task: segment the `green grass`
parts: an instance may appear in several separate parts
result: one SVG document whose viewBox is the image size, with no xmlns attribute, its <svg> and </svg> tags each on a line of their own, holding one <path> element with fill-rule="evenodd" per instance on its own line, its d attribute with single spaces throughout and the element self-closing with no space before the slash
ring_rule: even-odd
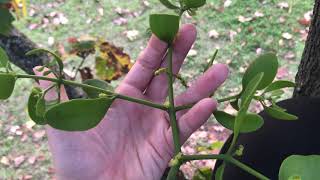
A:
<svg viewBox="0 0 320 180">
<path fill-rule="evenodd" d="M 188 57 L 183 67 L 182 75 L 191 80 L 198 76 L 216 48 L 220 49 L 217 59 L 220 63 L 230 62 L 231 74 L 228 80 L 215 96 L 224 97 L 233 92 L 240 90 L 242 72 L 238 69 L 245 68 L 256 56 L 256 49 L 261 48 L 264 52 L 271 51 L 276 52 L 279 56 L 281 66 L 289 69 L 290 73 L 289 79 L 293 80 L 297 69 L 304 46 L 304 42 L 300 40 L 300 35 L 293 30 L 305 28 L 298 24 L 297 20 L 302 17 L 304 13 L 312 9 L 313 0 L 292 1 L 292 10 L 289 14 L 288 9 L 281 9 L 277 7 L 279 0 L 233 0 L 231 6 L 226 8 L 223 12 L 218 12 L 219 7 L 223 6 L 223 0 L 208 0 L 208 5 L 200 10 L 195 18 L 184 18 L 184 23 L 196 23 L 198 31 L 197 41 L 194 47 L 198 54 L 193 57 Z M 54 37 L 56 42 L 66 42 L 69 37 L 78 37 L 84 35 L 89 35 L 97 37 L 102 37 L 118 46 L 124 47 L 125 52 L 131 55 L 132 59 L 136 59 L 140 51 L 146 44 L 149 35 L 146 30 L 148 26 L 148 15 L 153 12 L 167 12 L 156 0 L 149 0 L 150 6 L 146 7 L 142 6 L 142 1 L 101 0 L 100 5 L 91 1 L 70 0 L 60 4 L 56 7 L 47 8 L 47 4 L 55 1 L 47 0 L 32 1 L 34 7 L 38 8 L 36 16 L 24 18 L 14 24 L 31 39 L 35 42 L 46 47 L 48 37 Z M 32 175 L 34 179 L 49 179 L 48 168 L 52 167 L 51 158 L 47 149 L 47 143 L 45 138 L 37 142 L 33 141 L 32 134 L 42 128 L 35 127 L 31 130 L 22 130 L 28 137 L 26 141 L 21 142 L 21 136 L 10 134 L 10 127 L 16 125 L 23 128 L 28 120 L 25 107 L 30 88 L 31 81 L 19 81 L 14 94 L 9 100 L 0 103 L 0 157 L 15 157 L 21 155 L 28 157 L 32 155 L 44 156 L 43 160 L 31 165 L 26 161 L 16 169 L 11 161 L 11 166 L 6 166 L 0 163 L 0 179 L 17 179 L 27 174 Z M 54 11 L 61 12 L 69 19 L 69 24 L 56 26 L 50 24 L 45 28 L 38 28 L 34 30 L 28 30 L 28 25 L 34 23 L 40 23 L 43 16 Z M 142 12 L 136 17 L 127 17 L 128 24 L 120 27 L 111 22 L 120 16 L 113 10 L 117 8 L 127 9 L 131 12 Z M 257 10 L 265 15 L 250 22 L 240 23 L 237 16 L 252 17 Z M 136 40 L 131 42 L 123 35 L 124 31 L 134 29 L 140 32 Z M 284 31 L 293 35 L 292 40 L 284 40 L 284 45 L 280 46 L 279 42 Z M 218 39 L 209 39 L 208 32 L 214 28 L 220 35 Z M 285 59 L 285 54 L 289 52 L 295 53 L 295 59 Z M 104 10 L 104 15 L 97 21 L 99 15 L 97 8 L 101 6 Z M 238 32 L 232 42 L 229 37 L 230 30 Z M 286 18 L 283 23 L 278 22 L 280 17 Z M 182 88 L 176 87 L 177 91 Z M 89 24 L 88 19 L 92 20 Z"/>
</svg>

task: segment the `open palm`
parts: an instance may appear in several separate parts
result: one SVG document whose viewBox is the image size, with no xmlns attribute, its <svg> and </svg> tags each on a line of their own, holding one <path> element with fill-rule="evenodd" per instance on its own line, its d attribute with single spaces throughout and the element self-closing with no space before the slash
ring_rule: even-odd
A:
<svg viewBox="0 0 320 180">
<path fill-rule="evenodd" d="M 172 134 L 167 113 L 163 111 L 142 105 L 121 100 L 116 100 L 108 111 L 103 121 L 95 128 L 85 132 L 66 132 L 47 127 L 50 149 L 53 154 L 55 166 L 56 174 L 59 179 L 114 179 L 125 180 L 160 179 L 174 153 Z M 152 36 L 146 48 L 140 55 L 136 63 L 116 91 L 117 93 L 138 98 L 141 98 L 158 103 L 164 103 L 167 96 L 168 87 L 166 74 L 162 74 L 158 76 L 153 75 L 155 71 L 161 67 L 166 67 L 165 55 L 167 44 Z M 175 98 L 175 105 L 182 105 L 198 102 L 193 108 L 187 111 L 182 111 L 177 113 L 178 122 L 182 143 L 197 129 L 207 120 L 218 104 L 210 98 L 207 98 L 215 89 L 223 83 L 227 76 L 228 70 L 226 66 L 221 64 L 217 64 L 196 80 L 188 90 Z M 174 45 L 174 53 L 173 57 L 174 69 L 174 73 L 178 72 L 187 54 L 196 38 L 196 31 L 193 25 L 184 25 L 180 30 Z M 39 85 L 43 88 L 49 86 L 48 82 L 41 81 Z M 62 97 L 67 101 L 67 97 L 63 88 L 62 93 Z"/>
</svg>

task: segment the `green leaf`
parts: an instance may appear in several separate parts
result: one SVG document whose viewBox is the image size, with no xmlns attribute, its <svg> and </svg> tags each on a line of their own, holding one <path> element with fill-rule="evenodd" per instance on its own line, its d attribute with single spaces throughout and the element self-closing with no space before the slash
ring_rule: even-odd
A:
<svg viewBox="0 0 320 180">
<path fill-rule="evenodd" d="M 272 117 L 276 119 L 285 120 L 297 120 L 298 118 L 297 116 L 290 114 L 284 111 L 277 108 L 271 107 L 265 107 L 265 111 Z"/>
<path fill-rule="evenodd" d="M 15 19 L 9 10 L 10 9 L 1 8 L 0 6 L 0 34 L 5 35 L 5 36 L 9 34 L 9 33 L 13 27 L 12 23 Z"/>
<path fill-rule="evenodd" d="M 170 44 L 172 43 L 179 29 L 179 23 L 180 19 L 179 16 L 175 15 L 163 14 L 151 14 L 150 17 L 149 22 L 150 20 L 150 27 L 152 32 L 161 40 L 166 42 Z"/>
<path fill-rule="evenodd" d="M 39 49 L 34 49 L 26 53 L 27 56 L 32 55 L 40 53 L 47 53 L 51 54 L 54 58 L 54 59 L 57 63 L 59 67 L 59 71 L 62 72 L 64 67 L 62 60 L 57 54 L 51 51 L 46 49 L 38 48 Z"/>
<path fill-rule="evenodd" d="M 1 68 L 6 68 L 9 62 L 9 57 L 8 57 L 6 52 L 5 51 L 5 50 L 0 47 L 0 68 L 3 67 Z"/>
<path fill-rule="evenodd" d="M 40 117 L 44 117 L 46 110 L 46 103 L 44 97 L 44 96 L 45 95 L 41 94 L 40 98 L 38 98 L 36 105 L 36 115 Z"/>
<path fill-rule="evenodd" d="M 262 72 L 263 73 L 259 73 L 253 77 L 250 81 L 246 86 L 246 87 L 241 95 L 240 99 L 241 101 L 240 106 L 240 110 L 247 111 L 252 100 L 261 82 L 263 81 L 264 77 L 264 73 Z"/>
<path fill-rule="evenodd" d="M 0 100 L 8 99 L 11 95 L 14 89 L 16 79 L 14 75 L 12 74 L 6 74 L 0 73 Z"/>
<path fill-rule="evenodd" d="M 290 81 L 281 80 L 279 81 L 274 82 L 267 87 L 264 92 L 265 93 L 281 89 L 289 87 L 295 87 L 295 83 Z"/>
<path fill-rule="evenodd" d="M 207 167 L 203 167 L 205 168 L 201 168 L 196 171 L 192 179 L 193 180 L 211 180 L 212 178 L 212 169 Z"/>
<path fill-rule="evenodd" d="M 320 170 L 319 172 L 320 166 L 320 156 L 318 155 L 300 156 L 302 155 L 292 155 L 284 160 L 280 168 L 279 173 L 279 180 L 314 180 L 319 179 L 320 175 Z"/>
<path fill-rule="evenodd" d="M 252 100 L 253 99 L 258 87 L 264 76 L 264 75 L 263 71 L 262 73 L 258 73 L 253 79 L 252 78 L 244 90 L 241 94 L 240 101 L 240 109 L 237 116 L 235 120 L 234 129 L 234 137 L 236 137 L 239 135 L 240 131 L 240 129 L 247 113 L 250 104 Z"/>
<path fill-rule="evenodd" d="M 230 102 L 230 104 L 235 110 L 239 111 L 239 103 L 238 105 L 239 99 L 237 99 L 235 100 Z"/>
<path fill-rule="evenodd" d="M 45 125 L 46 123 L 46 121 L 43 116 L 38 116 L 37 112 L 37 108 L 36 108 L 38 100 L 41 98 L 42 94 L 42 90 L 40 88 L 36 87 L 34 88 L 33 88 L 29 97 L 28 104 L 28 113 L 30 118 L 37 124 L 41 125 Z"/>
<path fill-rule="evenodd" d="M 54 128 L 66 131 L 83 131 L 88 130 L 97 126 L 105 115 L 108 109 L 111 105 L 115 97 L 111 97 L 109 98 L 87 99 L 77 99 L 62 103 L 54 106 L 47 111 L 45 115 L 45 120 L 46 118 L 48 124 Z"/>
<path fill-rule="evenodd" d="M 160 0 L 161 3 L 166 7 L 170 9 L 179 9 L 179 7 L 173 4 L 168 0 Z"/>
<path fill-rule="evenodd" d="M 111 86 L 105 81 L 100 80 L 96 79 L 89 79 L 91 80 L 87 80 L 82 83 L 89 85 L 102 89 L 111 91 L 113 90 L 112 86 Z M 100 96 L 99 95 L 100 93 L 94 90 L 87 88 L 83 88 L 83 90 L 87 93 L 88 97 L 92 98 L 96 98 Z"/>
<path fill-rule="evenodd" d="M 285 93 L 282 89 L 278 89 L 278 90 L 271 91 L 271 97 L 278 97 L 284 94 Z"/>
<path fill-rule="evenodd" d="M 257 89 L 259 90 L 263 89 L 272 83 L 277 73 L 278 65 L 278 61 L 276 55 L 271 53 L 270 53 L 259 56 L 255 61 L 254 60 L 246 71 L 243 77 L 242 82 L 243 89 L 247 89 L 246 88 L 251 80 L 259 73 L 263 72 L 264 76 Z"/>
<path fill-rule="evenodd" d="M 201 7 L 206 4 L 206 0 L 183 0 L 183 1 L 185 5 L 188 9 L 193 8 L 197 8 Z"/>
<path fill-rule="evenodd" d="M 216 58 L 219 51 L 218 48 L 213 55 L 210 61 L 205 68 L 203 72 L 205 72 L 212 66 L 214 61 Z"/>
<path fill-rule="evenodd" d="M 264 123 L 264 121 L 262 117 L 256 114 L 249 113 L 248 115 L 247 113 L 243 119 L 240 129 L 239 133 L 248 133 L 256 131 L 262 127 Z M 235 122 L 236 117 L 222 111 L 217 111 L 213 113 L 215 117 L 220 124 L 226 128 L 233 131 L 234 130 Z"/>
<path fill-rule="evenodd" d="M 286 112 L 285 111 L 287 110 L 277 105 L 275 101 L 271 100 L 273 101 L 271 101 L 272 105 L 271 107 L 280 111 Z"/>
</svg>

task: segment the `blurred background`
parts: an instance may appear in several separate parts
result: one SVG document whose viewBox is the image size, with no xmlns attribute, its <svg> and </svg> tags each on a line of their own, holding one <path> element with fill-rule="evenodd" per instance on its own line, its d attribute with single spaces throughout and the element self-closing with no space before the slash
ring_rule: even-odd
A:
<svg viewBox="0 0 320 180">
<path fill-rule="evenodd" d="M 147 41 L 151 34 L 148 28 L 148 18 L 150 13 L 168 11 L 156 0 L 55 0 L 31 0 L 26 4 L 27 16 L 22 15 L 14 22 L 14 26 L 39 46 L 57 51 L 64 59 L 67 74 L 79 81 L 92 77 L 109 81 L 111 86 L 115 87 L 134 63 L 139 53 L 146 45 Z M 277 75 L 277 79 L 285 79 L 294 80 L 304 47 L 312 14 L 313 0 L 207 0 L 207 5 L 197 12 L 197 15 L 193 17 L 186 15 L 182 18 L 184 23 L 192 23 L 197 26 L 198 34 L 197 40 L 184 63 L 181 74 L 189 83 L 200 75 L 216 49 L 220 49 L 215 62 L 228 64 L 231 70 L 229 78 L 222 88 L 216 93 L 215 97 L 220 98 L 235 94 L 241 90 L 241 78 L 246 68 L 259 54 L 271 51 L 277 53 L 280 61 L 280 67 Z M 28 116 L 26 106 L 30 90 L 33 84 L 31 80 L 18 80 L 13 96 L 8 100 L 0 102 L 0 179 L 53 179 L 54 171 L 44 129 L 35 125 Z M 219 125 L 212 118 L 192 136 L 184 146 L 183 151 L 190 154 L 199 153 L 217 153 L 230 132 Z M 212 168 L 215 161 L 195 161 L 181 167 L 186 177 L 191 178 L 196 169 L 206 167 Z M 231 113 L 233 111 L 229 104 L 222 104 L 219 108 Z M 177 82 L 174 87 L 178 93 L 183 91 L 184 87 Z M 290 97 L 292 92 L 288 90 L 281 98 Z M 252 105 L 252 111 L 259 111 L 261 107 Z M 108 63 L 109 56 L 113 57 L 113 63 Z M 77 68 L 81 69 L 80 73 L 75 73 Z M 98 45 L 100 50 L 94 50 Z M 16 67 L 16 71 L 21 71 Z"/>
</svg>

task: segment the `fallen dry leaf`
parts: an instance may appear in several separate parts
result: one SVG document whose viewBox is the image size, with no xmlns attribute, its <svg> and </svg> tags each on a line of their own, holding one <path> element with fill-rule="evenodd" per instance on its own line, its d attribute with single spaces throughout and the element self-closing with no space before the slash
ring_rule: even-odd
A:
<svg viewBox="0 0 320 180">
<path fill-rule="evenodd" d="M 289 7 L 289 3 L 287 2 L 280 2 L 276 5 L 280 8 L 283 9 L 288 9 Z"/>
<path fill-rule="evenodd" d="M 193 57 L 197 56 L 198 52 L 194 49 L 191 49 L 188 54 L 187 56 L 189 57 Z"/>
<path fill-rule="evenodd" d="M 114 18 L 113 23 L 120 26 L 125 25 L 129 22 L 128 21 L 126 18 L 120 17 L 115 19 Z"/>
<path fill-rule="evenodd" d="M 217 38 L 219 37 L 219 33 L 214 29 L 212 30 L 210 30 L 208 34 L 210 38 L 218 39 Z"/>
<path fill-rule="evenodd" d="M 37 132 L 33 133 L 33 139 L 34 141 L 38 141 L 42 139 L 45 135 L 46 134 L 45 130 L 38 130 L 40 131 L 35 131 Z"/>
<path fill-rule="evenodd" d="M 285 54 L 285 59 L 294 59 L 295 57 L 295 53 L 291 51 Z"/>
<path fill-rule="evenodd" d="M 96 75 L 101 79 L 109 82 L 113 80 L 115 80 L 119 78 L 130 70 L 133 64 L 131 63 L 130 56 L 124 52 L 122 48 L 117 47 L 112 44 L 108 42 L 105 41 L 100 43 L 98 56 L 96 56 L 96 62 L 95 66 L 96 70 Z"/>
<path fill-rule="evenodd" d="M 128 30 L 130 31 L 126 31 L 125 34 L 127 38 L 131 41 L 132 41 L 136 40 L 139 34 L 139 31 L 137 30 Z"/>
<path fill-rule="evenodd" d="M 230 30 L 229 33 L 229 37 L 231 42 L 233 42 L 235 37 L 238 33 L 236 31 Z"/>
<path fill-rule="evenodd" d="M 254 14 L 255 17 L 259 18 L 260 17 L 264 17 L 264 14 L 258 11 L 257 10 Z"/>
<path fill-rule="evenodd" d="M 34 177 L 32 175 L 23 175 L 22 180 L 30 180 Z"/>
<path fill-rule="evenodd" d="M 37 158 L 35 157 L 37 156 L 30 156 L 27 161 L 28 161 L 29 164 L 32 165 L 35 163 Z"/>
<path fill-rule="evenodd" d="M 251 17 L 245 17 L 240 15 L 239 17 L 238 15 L 238 21 L 242 23 L 247 22 L 249 22 L 253 20 L 253 18 Z"/>
<path fill-rule="evenodd" d="M 3 156 L 0 161 L 1 164 L 8 166 L 10 165 L 10 161 L 9 158 L 8 158 L 5 156 Z"/>
<path fill-rule="evenodd" d="M 285 67 L 280 67 L 278 70 L 277 74 L 277 78 L 280 79 L 282 79 L 288 77 L 289 73 L 289 70 Z"/>
<path fill-rule="evenodd" d="M 286 32 L 282 34 L 282 37 L 285 39 L 289 40 L 293 38 L 293 35 L 287 32 Z"/>
<path fill-rule="evenodd" d="M 20 155 L 22 156 L 19 156 L 15 158 L 14 159 L 14 165 L 16 168 L 20 166 L 25 160 L 25 156 L 24 155 Z"/>
<path fill-rule="evenodd" d="M 224 4 L 224 8 L 230 7 L 232 3 L 232 1 L 230 0 L 225 0 Z"/>
</svg>

